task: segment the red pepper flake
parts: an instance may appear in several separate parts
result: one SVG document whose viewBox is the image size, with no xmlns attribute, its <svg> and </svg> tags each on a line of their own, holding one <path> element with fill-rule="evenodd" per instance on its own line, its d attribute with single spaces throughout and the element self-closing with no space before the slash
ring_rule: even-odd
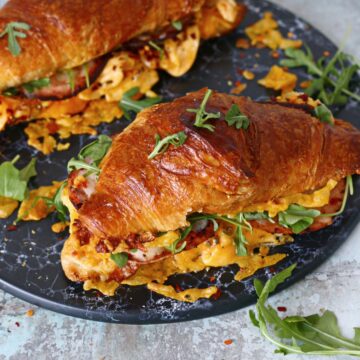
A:
<svg viewBox="0 0 360 360">
<path fill-rule="evenodd" d="M 209 278 L 209 281 L 213 283 L 214 281 L 215 283 L 215 279 L 216 280 L 214 276 L 213 276 Z"/>
<path fill-rule="evenodd" d="M 286 312 L 287 310 L 288 309 L 284 306 L 278 306 L 277 309 L 279 312 Z"/>
<path fill-rule="evenodd" d="M 18 327 L 20 327 L 20 323 L 19 322 L 15 322 L 15 325 Z"/>
<path fill-rule="evenodd" d="M 57 124 L 53 121 L 49 123 L 46 126 L 49 132 L 49 134 L 55 134 L 59 129 L 59 125 Z"/>
<path fill-rule="evenodd" d="M 229 339 L 228 339 L 224 341 L 224 344 L 227 345 L 231 345 L 233 342 L 233 340 Z"/>
<path fill-rule="evenodd" d="M 6 228 L 8 232 L 9 231 L 13 231 L 17 230 L 17 226 L 13 224 L 10 225 Z"/>
<path fill-rule="evenodd" d="M 269 270 L 271 273 L 275 273 L 276 271 L 277 270 L 273 267 L 270 267 Z"/>
<path fill-rule="evenodd" d="M 217 289 L 217 292 L 210 297 L 214 300 L 218 300 L 222 293 L 220 289 Z"/>
<path fill-rule="evenodd" d="M 307 94 L 303 93 L 297 97 L 305 102 L 307 102 L 309 98 L 309 96 Z"/>
<path fill-rule="evenodd" d="M 175 288 L 176 292 L 181 292 L 182 290 L 182 289 L 179 284 L 175 284 Z"/>
</svg>

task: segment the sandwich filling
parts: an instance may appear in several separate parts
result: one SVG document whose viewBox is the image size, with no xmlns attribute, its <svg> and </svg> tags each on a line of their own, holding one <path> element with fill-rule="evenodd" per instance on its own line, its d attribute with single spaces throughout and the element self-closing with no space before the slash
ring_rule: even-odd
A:
<svg viewBox="0 0 360 360">
<path fill-rule="evenodd" d="M 194 272 L 236 264 L 239 268 L 234 280 L 239 281 L 253 274 L 260 268 L 272 266 L 287 256 L 280 253 L 273 254 L 269 253 L 271 247 L 285 244 L 293 241 L 292 234 L 318 230 L 332 223 L 333 215 L 342 207 L 345 197 L 346 185 L 344 180 L 337 182 L 331 179 L 322 188 L 300 194 L 296 194 L 276 199 L 242 209 L 240 213 L 227 215 L 209 214 L 189 214 L 188 219 L 188 227 L 169 231 L 164 233 L 152 233 L 132 234 L 125 239 L 109 238 L 100 238 L 91 233 L 80 221 L 77 211 L 95 190 L 96 176 L 87 174 L 82 170 L 73 172 L 69 178 L 69 184 L 63 194 L 63 199 L 70 212 L 70 238 L 66 241 L 62 254 L 62 264 L 67 276 L 72 280 L 84 282 L 84 290 L 96 289 L 106 295 L 113 295 L 116 289 L 122 284 L 133 286 L 146 284 L 149 289 L 162 295 L 182 301 L 195 301 L 200 298 L 214 296 L 217 292 L 216 286 L 204 289 L 189 289 L 181 291 L 163 283 L 173 274 Z"/>
</svg>

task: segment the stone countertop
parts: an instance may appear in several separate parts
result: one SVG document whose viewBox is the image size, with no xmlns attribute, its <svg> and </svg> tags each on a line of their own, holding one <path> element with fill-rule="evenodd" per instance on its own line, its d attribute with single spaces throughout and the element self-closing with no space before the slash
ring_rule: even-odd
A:
<svg viewBox="0 0 360 360">
<path fill-rule="evenodd" d="M 0 360 L 9 359 L 15 360 L 30 359 L 42 360 L 63 359 L 109 360 L 120 359 L 142 360 L 146 357 L 159 360 L 216 359 L 270 360 L 282 359 L 282 355 L 273 354 L 274 347 L 261 337 L 258 331 L 250 322 L 248 316 L 248 308 L 229 314 L 207 319 L 190 322 L 164 325 L 130 326 L 99 323 L 68 317 L 35 307 L 0 291 Z M 271 298 L 270 302 L 277 306 L 287 306 L 287 314 L 310 314 L 324 308 L 335 311 L 345 335 L 352 336 L 352 327 L 360 324 L 360 299 L 359 295 L 360 275 L 360 225 L 335 255 L 313 273 L 289 289 Z M 273 0 L 274 2 L 287 8 L 307 20 L 339 45 L 346 38 L 345 50 L 360 58 L 360 0 L 316 0 Z M 298 360 L 307 358 L 303 356 L 288 355 L 289 359 Z M 28 317 L 24 315 L 28 309 L 34 309 L 34 316 Z M 229 346 L 224 344 L 225 339 L 232 339 L 233 343 Z M 340 360 L 348 358 L 339 356 L 331 359 Z M 315 360 L 323 358 L 312 357 Z"/>
</svg>

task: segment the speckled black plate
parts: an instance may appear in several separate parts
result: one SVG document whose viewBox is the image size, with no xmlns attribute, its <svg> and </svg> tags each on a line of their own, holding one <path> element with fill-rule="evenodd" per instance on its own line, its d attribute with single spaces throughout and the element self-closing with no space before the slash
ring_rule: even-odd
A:
<svg viewBox="0 0 360 360">
<path fill-rule="evenodd" d="M 84 292 L 81 284 L 72 283 L 65 278 L 61 268 L 59 255 L 67 234 L 58 236 L 51 232 L 50 226 L 56 220 L 53 216 L 40 222 L 21 223 L 16 230 L 11 232 L 5 229 L 15 218 L 0 222 L 0 287 L 12 294 L 27 301 L 51 310 L 74 316 L 101 321 L 136 324 L 172 322 L 202 318 L 232 311 L 254 303 L 256 299 L 251 278 L 240 283 L 232 280 L 238 266 L 233 266 L 172 277 L 168 283 L 179 283 L 183 288 L 194 287 L 206 287 L 215 284 L 208 281 L 210 277 L 215 276 L 217 285 L 223 293 L 218 300 L 201 300 L 193 304 L 179 302 L 164 298 L 147 290 L 144 286 L 136 287 L 121 286 L 114 297 L 99 296 L 96 291 Z M 226 37 L 209 41 L 203 44 L 195 65 L 187 75 L 179 79 L 175 79 L 163 74 L 161 82 L 156 90 L 169 100 L 205 86 L 228 93 L 230 87 L 228 81 L 243 80 L 239 74 L 238 69 L 252 70 L 258 78 L 262 77 L 276 61 L 270 55 L 270 49 L 252 49 L 244 51 L 235 48 L 235 41 L 240 35 L 244 36 L 244 28 L 258 19 L 264 11 L 272 11 L 279 22 L 283 35 L 290 31 L 308 44 L 318 57 L 325 50 L 335 53 L 336 48 L 326 37 L 294 15 L 263 0 L 248 0 L 249 11 L 246 20 L 236 32 Z M 355 195 L 351 199 L 344 214 L 336 220 L 332 226 L 318 232 L 297 237 L 295 243 L 274 249 L 274 251 L 288 254 L 287 258 L 274 267 L 277 272 L 295 262 L 299 263 L 293 275 L 286 283 L 281 286 L 280 290 L 295 282 L 311 271 L 331 255 L 346 239 L 359 221 L 360 193 L 360 177 L 355 177 Z M 30 149 L 26 144 L 26 139 L 21 127 L 15 127 L 0 135 L 0 161 L 11 159 L 17 154 L 21 154 L 19 165 L 25 164 L 32 157 L 37 157 L 39 176 L 30 183 L 32 187 L 47 185 L 53 180 L 65 179 L 67 161 L 76 154 L 83 145 L 91 140 L 89 136 L 72 137 L 70 150 L 44 156 Z M 345 108 L 336 109 L 336 115 L 352 122 L 359 127 L 360 123 L 356 122 L 359 105 L 351 101 Z M 256 99 L 275 94 L 265 90 L 257 85 L 256 81 L 250 81 L 244 94 Z M 110 125 L 99 126 L 99 133 L 113 134 L 125 128 L 130 123 L 122 119 Z M 257 271 L 255 276 L 265 278 L 271 275 L 268 269 Z M 305 74 L 298 70 L 299 78 L 304 78 Z"/>
</svg>

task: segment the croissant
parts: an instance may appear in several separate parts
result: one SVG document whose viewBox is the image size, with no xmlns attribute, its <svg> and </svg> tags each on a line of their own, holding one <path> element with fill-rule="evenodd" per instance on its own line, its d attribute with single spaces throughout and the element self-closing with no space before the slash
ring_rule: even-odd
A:
<svg viewBox="0 0 360 360">
<path fill-rule="evenodd" d="M 100 279 L 104 282 L 116 279 L 119 283 L 137 270 L 139 261 L 153 262 L 171 254 L 162 248 L 149 255 L 144 254 L 146 245 L 166 232 L 175 232 L 188 226 L 191 214 L 215 214 L 235 218 L 239 213 L 260 211 L 267 206 L 283 206 L 287 200 L 286 210 L 289 204 L 305 202 L 304 207 L 314 206 L 325 213 L 334 212 L 339 209 L 344 189 L 344 177 L 353 174 L 360 174 L 360 131 L 345 121 L 336 120 L 334 125 L 321 122 L 305 108 L 290 107 L 285 104 L 256 102 L 246 97 L 237 97 L 215 92 L 211 95 L 205 107 L 208 113 L 220 113 L 220 118 L 207 121 L 214 126 L 213 132 L 206 128 L 194 126 L 195 114 L 187 110 L 200 108 L 206 92 L 205 88 L 169 103 L 156 105 L 141 112 L 133 123 L 113 138 L 112 145 L 100 166 L 101 172 L 97 180 L 87 178 L 80 169 L 71 173 L 67 192 L 67 202 L 73 209 L 72 235 L 65 245 L 62 254 L 62 262 L 66 275 L 73 280 Z M 155 136 L 162 138 L 184 131 L 187 140 L 180 146 L 170 145 L 166 151 L 149 160 L 149 156 L 155 145 Z M 140 260 L 129 253 L 128 267 L 122 270 L 108 262 L 110 254 L 128 249 L 142 249 L 144 258 Z M 238 129 L 226 122 L 225 115 L 234 104 L 249 121 L 248 129 Z M 253 227 L 261 227 L 266 223 L 266 231 L 289 233 L 289 230 L 278 224 L 274 213 L 272 222 L 262 220 L 253 222 Z M 215 232 L 215 227 L 209 232 L 190 236 L 186 244 L 185 251 L 197 245 Z M 321 194 L 327 193 L 320 202 L 314 200 Z M 335 204 L 335 208 L 329 209 L 330 204 Z M 118 276 L 109 276 L 116 271 Z"/>
<path fill-rule="evenodd" d="M 0 38 L 0 65 L 2 72 L 0 79 L 0 89 L 11 98 L 0 97 L 0 130 L 8 123 L 13 124 L 21 121 L 47 117 L 47 109 L 54 104 L 55 100 L 59 103 L 57 112 L 52 109 L 52 119 L 78 114 L 77 103 L 96 100 L 104 97 L 116 105 L 123 93 L 133 87 L 140 87 L 142 93 L 147 92 L 158 79 L 155 69 L 160 68 L 175 76 L 180 76 L 188 70 L 195 60 L 200 39 L 218 36 L 235 28 L 243 18 L 246 8 L 232 0 L 185 0 L 133 0 L 90 1 L 78 0 L 71 1 L 23 0 L 10 0 L 0 11 L 0 29 L 6 31 L 8 26 L 14 26 L 13 30 L 19 34 L 14 37 L 19 46 L 18 53 L 13 53 L 10 44 L 10 35 L 4 32 Z M 69 98 L 75 99 L 69 104 L 63 105 L 60 101 Z M 151 80 L 146 81 L 138 74 L 142 74 Z M 134 58 L 137 65 L 128 65 Z"/>
</svg>

